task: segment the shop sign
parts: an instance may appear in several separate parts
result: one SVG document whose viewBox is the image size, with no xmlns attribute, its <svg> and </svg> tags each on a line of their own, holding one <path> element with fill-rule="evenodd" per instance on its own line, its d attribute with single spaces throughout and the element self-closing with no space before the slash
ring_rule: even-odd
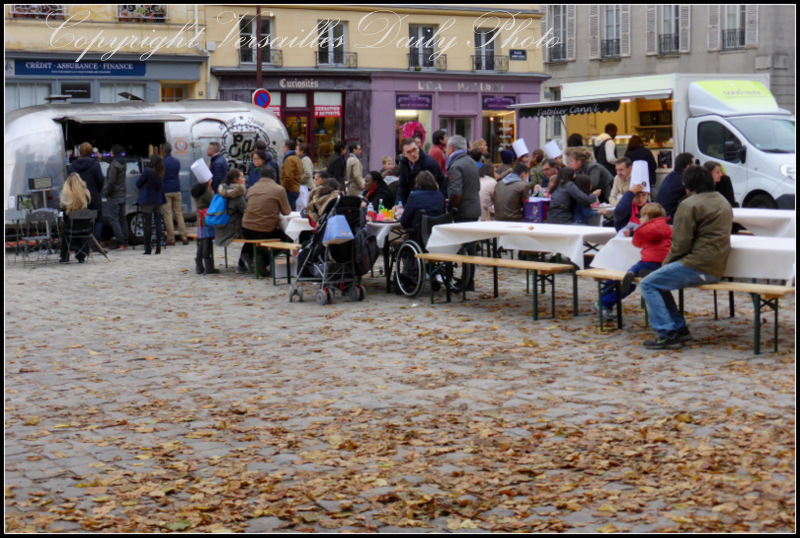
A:
<svg viewBox="0 0 800 538">
<path fill-rule="evenodd" d="M 75 99 L 91 99 L 91 82 L 78 82 L 74 83 L 70 82 L 63 82 L 61 85 L 61 93 L 69 96 Z"/>
<path fill-rule="evenodd" d="M 146 75 L 146 64 L 142 62 L 83 62 L 15 60 L 15 76 L 65 76 L 103 76 L 126 77 L 141 77 Z"/>
<path fill-rule="evenodd" d="M 511 61 L 518 60 L 527 60 L 527 51 L 523 49 L 512 49 L 509 51 L 510 59 Z"/>
<path fill-rule="evenodd" d="M 319 81 L 315 79 L 308 78 L 304 79 L 291 79 L 283 78 L 279 80 L 279 85 L 281 88 L 300 89 L 319 89 Z"/>
<path fill-rule="evenodd" d="M 269 112 L 275 115 L 276 117 L 280 118 L 281 114 L 281 105 L 270 105 L 265 109 Z"/>
<path fill-rule="evenodd" d="M 335 117 L 341 117 L 341 105 L 315 105 L 314 110 L 314 118 Z"/>
<path fill-rule="evenodd" d="M 396 110 L 432 110 L 432 96 L 423 94 L 396 94 Z"/>
<path fill-rule="evenodd" d="M 613 101 L 608 101 L 589 103 L 581 103 L 562 105 L 545 105 L 533 107 L 520 108 L 520 116 L 524 118 L 532 117 L 539 118 L 565 115 L 582 114 L 605 112 L 614 112 L 620 109 L 620 100 Z"/>
<path fill-rule="evenodd" d="M 484 95 L 482 99 L 482 110 L 507 110 L 508 106 L 516 104 L 516 96 L 504 96 Z"/>
</svg>

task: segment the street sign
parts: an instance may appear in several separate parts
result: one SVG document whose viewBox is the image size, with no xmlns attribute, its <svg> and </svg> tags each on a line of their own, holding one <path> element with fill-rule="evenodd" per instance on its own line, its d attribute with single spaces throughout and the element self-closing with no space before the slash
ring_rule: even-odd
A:
<svg viewBox="0 0 800 538">
<path fill-rule="evenodd" d="M 269 106 L 271 99 L 269 92 L 264 88 L 256 90 L 253 94 L 253 104 L 266 109 Z"/>
</svg>

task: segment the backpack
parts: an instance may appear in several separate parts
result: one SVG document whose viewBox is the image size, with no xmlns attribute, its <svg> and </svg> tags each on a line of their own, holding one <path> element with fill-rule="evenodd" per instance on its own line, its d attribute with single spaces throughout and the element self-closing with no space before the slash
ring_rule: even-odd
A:
<svg viewBox="0 0 800 538">
<path fill-rule="evenodd" d="M 607 159 L 605 148 L 606 143 L 610 142 L 614 143 L 613 139 L 609 138 L 604 141 L 600 144 L 594 146 L 594 153 L 595 161 L 602 166 L 612 174 L 612 179 L 616 172 L 615 167 L 615 163 L 609 163 Z M 616 147 L 615 152 L 616 154 Z"/>
<path fill-rule="evenodd" d="M 354 269 L 359 276 L 362 276 L 369 272 L 379 255 L 379 250 L 375 236 L 367 226 L 362 226 L 355 232 L 353 249 L 354 259 Z"/>
<path fill-rule="evenodd" d="M 205 222 L 207 226 L 222 226 L 227 225 L 230 220 L 230 217 L 227 212 L 227 199 L 219 194 L 215 194 L 213 198 L 210 205 L 209 205 Z"/>
</svg>

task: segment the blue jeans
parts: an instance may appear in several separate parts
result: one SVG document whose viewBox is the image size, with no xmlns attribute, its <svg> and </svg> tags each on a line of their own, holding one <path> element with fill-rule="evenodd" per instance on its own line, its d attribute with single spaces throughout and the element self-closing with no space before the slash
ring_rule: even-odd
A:
<svg viewBox="0 0 800 538">
<path fill-rule="evenodd" d="M 678 262 L 673 262 L 650 274 L 641 281 L 641 292 L 646 304 L 651 325 L 660 337 L 666 337 L 670 332 L 682 329 L 686 326 L 684 316 L 679 310 L 670 291 L 690 287 L 720 282 L 718 277 L 691 269 L 682 265 Z"/>
<path fill-rule="evenodd" d="M 112 199 L 106 202 L 104 208 L 108 215 L 109 221 L 116 239 L 121 244 L 128 244 L 127 227 L 127 221 L 125 213 L 125 198 L 121 199 Z"/>
<path fill-rule="evenodd" d="M 646 262 L 640 261 L 627 270 L 633 273 L 637 277 L 641 276 L 641 273 L 645 272 L 649 273 L 661 268 L 661 263 L 653 262 Z M 616 289 L 611 288 L 603 295 L 601 301 L 604 306 L 611 309 L 615 308 L 617 297 Z M 628 293 L 620 297 L 620 301 L 636 290 L 636 286 L 632 284 Z M 609 280 L 604 283 L 608 286 L 614 282 Z"/>
<path fill-rule="evenodd" d="M 287 191 L 287 197 L 292 211 L 296 211 L 296 203 L 298 199 L 300 194 L 298 190 L 298 192 L 291 192 Z"/>
</svg>

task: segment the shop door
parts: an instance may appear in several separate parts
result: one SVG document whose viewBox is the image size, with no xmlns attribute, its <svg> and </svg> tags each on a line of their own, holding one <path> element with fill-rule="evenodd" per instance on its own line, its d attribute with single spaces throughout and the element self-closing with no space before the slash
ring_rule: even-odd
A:
<svg viewBox="0 0 800 538">
<path fill-rule="evenodd" d="M 440 124 L 439 128 L 445 131 L 449 135 L 447 136 L 459 135 L 463 136 L 467 141 L 471 142 L 473 133 L 473 118 L 443 117 L 439 117 Z"/>
</svg>

